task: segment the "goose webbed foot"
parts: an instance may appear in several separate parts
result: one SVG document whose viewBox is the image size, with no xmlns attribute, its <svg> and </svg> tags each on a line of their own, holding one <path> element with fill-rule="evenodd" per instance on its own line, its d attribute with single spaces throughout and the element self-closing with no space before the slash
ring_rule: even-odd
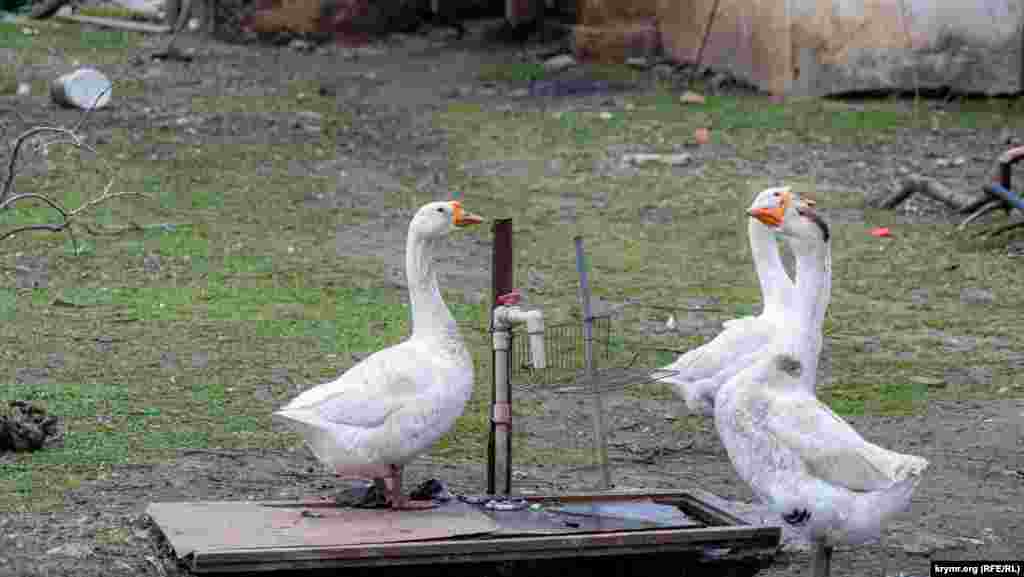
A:
<svg viewBox="0 0 1024 577">
<path fill-rule="evenodd" d="M 810 519 L 811 513 L 806 509 L 795 509 L 789 513 L 781 516 L 788 525 L 798 526 L 802 525 Z"/>
</svg>

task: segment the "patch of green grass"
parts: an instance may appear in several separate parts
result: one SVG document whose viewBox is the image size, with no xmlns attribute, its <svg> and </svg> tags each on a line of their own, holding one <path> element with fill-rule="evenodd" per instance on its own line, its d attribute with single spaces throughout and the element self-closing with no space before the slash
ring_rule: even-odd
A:
<svg viewBox="0 0 1024 577">
<path fill-rule="evenodd" d="M 0 320 L 9 320 L 14 316 L 17 306 L 17 293 L 10 289 L 4 288 L 0 288 Z"/>
<path fill-rule="evenodd" d="M 18 50 L 27 48 L 33 44 L 33 36 L 26 34 L 22 30 L 26 26 L 11 22 L 0 22 L 0 48 L 5 48 Z"/>
<path fill-rule="evenodd" d="M 866 414 L 905 415 L 921 410 L 928 399 L 928 386 L 916 383 L 904 383 L 896 384 L 884 382 L 878 385 L 866 384 L 844 384 L 834 387 L 822 399 L 835 411 L 841 415 L 854 416 Z"/>
<path fill-rule="evenodd" d="M 627 389 L 630 394 L 638 398 L 660 400 L 673 400 L 678 397 L 670 385 L 662 383 L 655 382 L 653 383 L 645 383 L 633 386 Z"/>
<path fill-rule="evenodd" d="M 80 41 L 83 48 L 94 50 L 122 50 L 132 43 L 132 33 L 120 29 L 100 28 L 95 29 L 83 29 L 80 37 Z"/>
<path fill-rule="evenodd" d="M 211 190 L 199 189 L 191 191 L 189 199 L 190 203 L 190 208 L 194 210 L 215 210 L 223 207 L 223 192 Z"/>
<path fill-rule="evenodd" d="M 525 84 L 534 81 L 543 79 L 553 74 L 545 69 L 542 64 L 531 62 L 511 62 L 486 66 L 477 75 L 479 80 L 487 82 L 521 83 Z"/>
</svg>

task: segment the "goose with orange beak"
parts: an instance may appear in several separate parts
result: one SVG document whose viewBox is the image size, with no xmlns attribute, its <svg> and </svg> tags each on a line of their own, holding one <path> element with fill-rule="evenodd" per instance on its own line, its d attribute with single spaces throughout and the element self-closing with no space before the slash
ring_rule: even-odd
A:
<svg viewBox="0 0 1024 577">
<path fill-rule="evenodd" d="M 788 186 L 767 188 L 757 194 L 749 208 L 748 235 L 753 260 L 759 281 L 764 305 L 761 314 L 724 321 L 722 332 L 709 342 L 682 355 L 673 363 L 663 368 L 671 374 L 661 379 L 673 386 L 679 396 L 683 397 L 689 410 L 708 416 L 712 415 L 715 394 L 720 386 L 754 361 L 785 329 L 786 314 L 796 302 L 794 283 L 782 264 L 776 234 L 784 212 L 791 204 L 803 208 L 813 206 L 813 202 L 794 195 Z"/>
<path fill-rule="evenodd" d="M 383 480 L 387 502 L 395 509 L 416 509 L 433 507 L 433 501 L 412 501 L 401 493 L 403 466 L 430 447 L 452 427 L 471 395 L 474 378 L 472 358 L 440 293 L 433 262 L 434 242 L 457 229 L 482 223 L 483 218 L 465 210 L 458 201 L 428 203 L 420 208 L 410 222 L 407 239 L 406 266 L 412 321 L 412 334 L 407 340 L 372 354 L 333 381 L 311 388 L 274 413 L 274 417 L 298 432 L 316 457 L 340 476 Z"/>
<path fill-rule="evenodd" d="M 814 576 L 827 575 L 833 546 L 840 544 L 859 545 L 879 538 L 888 520 L 906 508 L 929 463 L 921 457 L 893 452 L 869 442 L 813 394 L 823 314 L 820 295 L 830 289 L 829 227 L 813 209 L 791 201 L 783 206 L 751 209 L 749 214 L 779 231 L 790 245 L 798 262 L 797 280 L 800 299 L 813 306 L 796 306 L 785 316 L 788 328 L 766 353 L 719 388 L 714 401 L 715 426 L 739 477 L 786 523 L 804 531 L 816 546 Z"/>
</svg>

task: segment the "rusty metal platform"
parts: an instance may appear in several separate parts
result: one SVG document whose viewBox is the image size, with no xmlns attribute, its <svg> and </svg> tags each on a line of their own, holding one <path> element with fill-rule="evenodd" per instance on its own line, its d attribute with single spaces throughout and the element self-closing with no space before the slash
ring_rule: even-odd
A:
<svg viewBox="0 0 1024 577">
<path fill-rule="evenodd" d="M 304 502 L 244 502 L 152 503 L 147 511 L 177 557 L 192 572 L 202 574 L 332 571 L 347 575 L 400 567 L 403 574 L 452 574 L 455 569 L 471 567 L 476 575 L 489 574 L 484 568 L 506 568 L 526 561 L 531 575 L 543 574 L 544 566 L 570 561 L 576 575 L 589 559 L 604 571 L 610 564 L 672 559 L 675 575 L 685 575 L 687 565 L 730 575 L 753 575 L 773 559 L 781 537 L 781 528 L 761 526 L 728 509 L 728 504 L 713 495 L 696 489 L 683 492 L 609 492 L 576 495 L 524 496 L 533 507 L 516 511 L 497 511 L 455 500 L 432 510 L 419 511 L 341 508 L 328 501 Z"/>
</svg>

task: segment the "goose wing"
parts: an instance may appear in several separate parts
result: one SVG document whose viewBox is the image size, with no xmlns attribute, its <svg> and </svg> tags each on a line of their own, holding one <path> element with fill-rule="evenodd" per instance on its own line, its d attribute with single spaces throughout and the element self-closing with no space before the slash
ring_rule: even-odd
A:
<svg viewBox="0 0 1024 577">
<path fill-rule="evenodd" d="M 713 377 L 734 363 L 740 363 L 754 355 L 772 342 L 776 335 L 776 326 L 771 322 L 759 317 L 745 317 L 728 321 L 726 328 L 711 341 L 682 355 L 673 363 L 664 369 L 679 372 L 668 380 L 677 382 L 683 382 L 709 378 Z"/>
<path fill-rule="evenodd" d="M 898 480 L 892 476 L 894 460 L 906 457 L 869 443 L 835 412 L 811 395 L 800 393 L 780 393 L 762 389 L 761 401 L 764 408 L 761 417 L 761 430 L 799 458 L 809 474 L 833 485 L 860 492 L 873 491 L 888 488 Z"/>
<path fill-rule="evenodd" d="M 304 414 L 319 421 L 321 425 L 341 425 L 368 428 L 381 426 L 391 414 L 410 404 L 418 402 L 423 390 L 437 381 L 429 358 L 424 359 L 419 348 L 407 341 L 373 354 L 354 366 L 334 381 L 320 385 L 301 394 L 279 411 L 282 415 L 292 417 Z"/>
</svg>

